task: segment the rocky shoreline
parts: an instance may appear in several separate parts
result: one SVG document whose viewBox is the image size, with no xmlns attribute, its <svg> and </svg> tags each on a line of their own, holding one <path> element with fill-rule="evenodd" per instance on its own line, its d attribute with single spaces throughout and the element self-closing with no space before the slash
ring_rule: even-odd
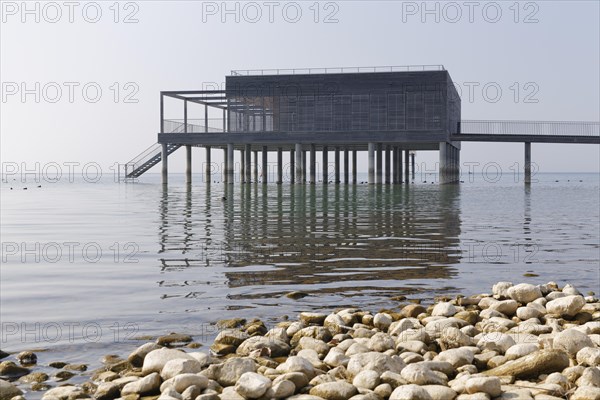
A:
<svg viewBox="0 0 600 400">
<path fill-rule="evenodd" d="M 86 365 L 56 363 L 64 382 L 51 381 L 47 374 L 36 370 L 36 355 L 28 351 L 0 363 L 0 400 L 24 400 L 32 391 L 41 392 L 42 400 L 73 400 L 82 398 L 138 400 L 210 400 L 283 399 L 306 400 L 438 400 L 521 399 L 550 400 L 557 399 L 600 400 L 600 300 L 590 292 L 586 297 L 570 284 L 560 288 L 553 282 L 537 285 L 500 282 L 493 286 L 492 293 L 463 297 L 438 299 L 430 306 L 412 303 L 374 313 L 356 309 L 345 309 L 326 314 L 301 312 L 297 321 L 284 321 L 269 329 L 261 321 L 225 320 L 218 323 L 221 329 L 208 352 L 176 347 L 192 340 L 186 335 L 170 335 L 138 347 L 125 359 L 113 356 L 105 357 L 103 368 L 91 372 L 83 384 L 68 383 L 70 378 L 85 371 Z"/>
</svg>

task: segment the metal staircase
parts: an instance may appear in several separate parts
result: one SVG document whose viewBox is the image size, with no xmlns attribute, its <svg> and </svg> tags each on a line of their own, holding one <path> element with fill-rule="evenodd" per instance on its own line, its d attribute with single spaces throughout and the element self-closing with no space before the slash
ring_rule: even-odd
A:
<svg viewBox="0 0 600 400">
<path fill-rule="evenodd" d="M 130 179 L 137 178 L 157 164 L 162 160 L 162 147 L 160 143 L 156 143 L 125 164 L 124 165 L 124 173 L 125 179 Z M 184 124 L 176 121 L 165 121 L 169 133 L 178 133 L 184 131 Z M 167 144 L 167 154 L 169 155 L 178 149 L 182 145 L 174 144 Z"/>
<path fill-rule="evenodd" d="M 135 158 L 125 164 L 125 178 L 137 178 L 157 164 L 162 160 L 161 143 L 155 143 Z M 167 154 L 169 155 L 179 148 L 181 144 L 167 144 Z"/>
<path fill-rule="evenodd" d="M 120 164 L 119 176 L 123 167 L 124 175 L 125 179 L 132 179 L 137 178 L 157 164 L 162 160 L 162 151 L 160 143 L 156 143 L 125 164 Z M 222 129 L 204 126 L 196 123 L 202 121 L 207 122 L 208 120 L 198 120 L 188 119 L 187 127 L 182 120 L 165 120 L 163 124 L 165 133 L 178 133 L 187 132 L 191 133 L 210 132 L 222 132 Z M 167 155 L 169 155 L 182 146 L 178 144 L 167 144 Z M 214 121 L 221 123 L 222 119 L 212 119 L 209 121 Z"/>
</svg>

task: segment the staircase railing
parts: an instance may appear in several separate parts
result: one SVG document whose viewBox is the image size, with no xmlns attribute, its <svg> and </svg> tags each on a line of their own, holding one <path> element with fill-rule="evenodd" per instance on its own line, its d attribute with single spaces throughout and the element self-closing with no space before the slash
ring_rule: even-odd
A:
<svg viewBox="0 0 600 400">
<path fill-rule="evenodd" d="M 123 175 L 125 179 L 136 178 L 154 165 L 160 160 L 161 156 L 162 147 L 160 143 L 155 143 L 146 149 L 134 158 L 128 162 L 120 165 L 119 174 L 119 180 Z M 223 132 L 223 129 L 212 127 L 210 125 L 222 124 L 223 119 L 208 119 L 209 125 L 207 129 L 205 125 L 206 119 L 187 119 L 187 130 L 184 120 L 170 119 L 165 119 L 163 124 L 164 128 L 164 133 L 194 133 L 217 132 Z M 168 144 L 168 155 L 181 146 L 181 145 Z M 145 169 L 140 172 L 141 168 Z"/>
</svg>

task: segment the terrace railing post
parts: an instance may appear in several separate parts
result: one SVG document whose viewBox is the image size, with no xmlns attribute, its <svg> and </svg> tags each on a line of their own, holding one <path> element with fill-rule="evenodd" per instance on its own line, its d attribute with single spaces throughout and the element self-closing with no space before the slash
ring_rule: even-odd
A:
<svg viewBox="0 0 600 400">
<path fill-rule="evenodd" d="M 208 106 L 206 103 L 204 109 L 205 109 L 204 113 L 205 129 L 205 133 L 208 133 L 209 129 Z M 187 125 L 187 122 L 186 123 Z"/>
<path fill-rule="evenodd" d="M 162 92 L 160 94 L 160 133 L 164 133 L 164 96 Z"/>
<path fill-rule="evenodd" d="M 184 133 L 187 133 L 188 131 L 188 104 L 187 100 L 184 100 Z"/>
</svg>

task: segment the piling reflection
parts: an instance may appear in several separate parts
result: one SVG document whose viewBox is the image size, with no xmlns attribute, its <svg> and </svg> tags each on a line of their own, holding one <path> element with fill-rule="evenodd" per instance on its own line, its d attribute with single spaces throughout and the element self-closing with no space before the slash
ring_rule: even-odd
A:
<svg viewBox="0 0 600 400">
<path fill-rule="evenodd" d="M 191 267 L 214 267 L 212 274 L 219 275 L 228 291 L 227 298 L 235 300 L 276 298 L 292 290 L 300 290 L 309 294 L 345 296 L 389 296 L 393 294 L 418 292 L 421 285 L 428 280 L 450 279 L 456 274 L 451 265 L 460 263 L 459 240 L 461 230 L 459 186 L 353 185 L 266 185 L 244 184 L 213 187 L 209 184 L 161 193 L 159 235 L 162 270 L 166 272 L 188 271 L 180 277 L 189 290 Z M 192 275 L 200 282 L 207 270 L 199 270 Z M 179 277 L 171 274 L 168 280 L 176 286 Z"/>
</svg>

